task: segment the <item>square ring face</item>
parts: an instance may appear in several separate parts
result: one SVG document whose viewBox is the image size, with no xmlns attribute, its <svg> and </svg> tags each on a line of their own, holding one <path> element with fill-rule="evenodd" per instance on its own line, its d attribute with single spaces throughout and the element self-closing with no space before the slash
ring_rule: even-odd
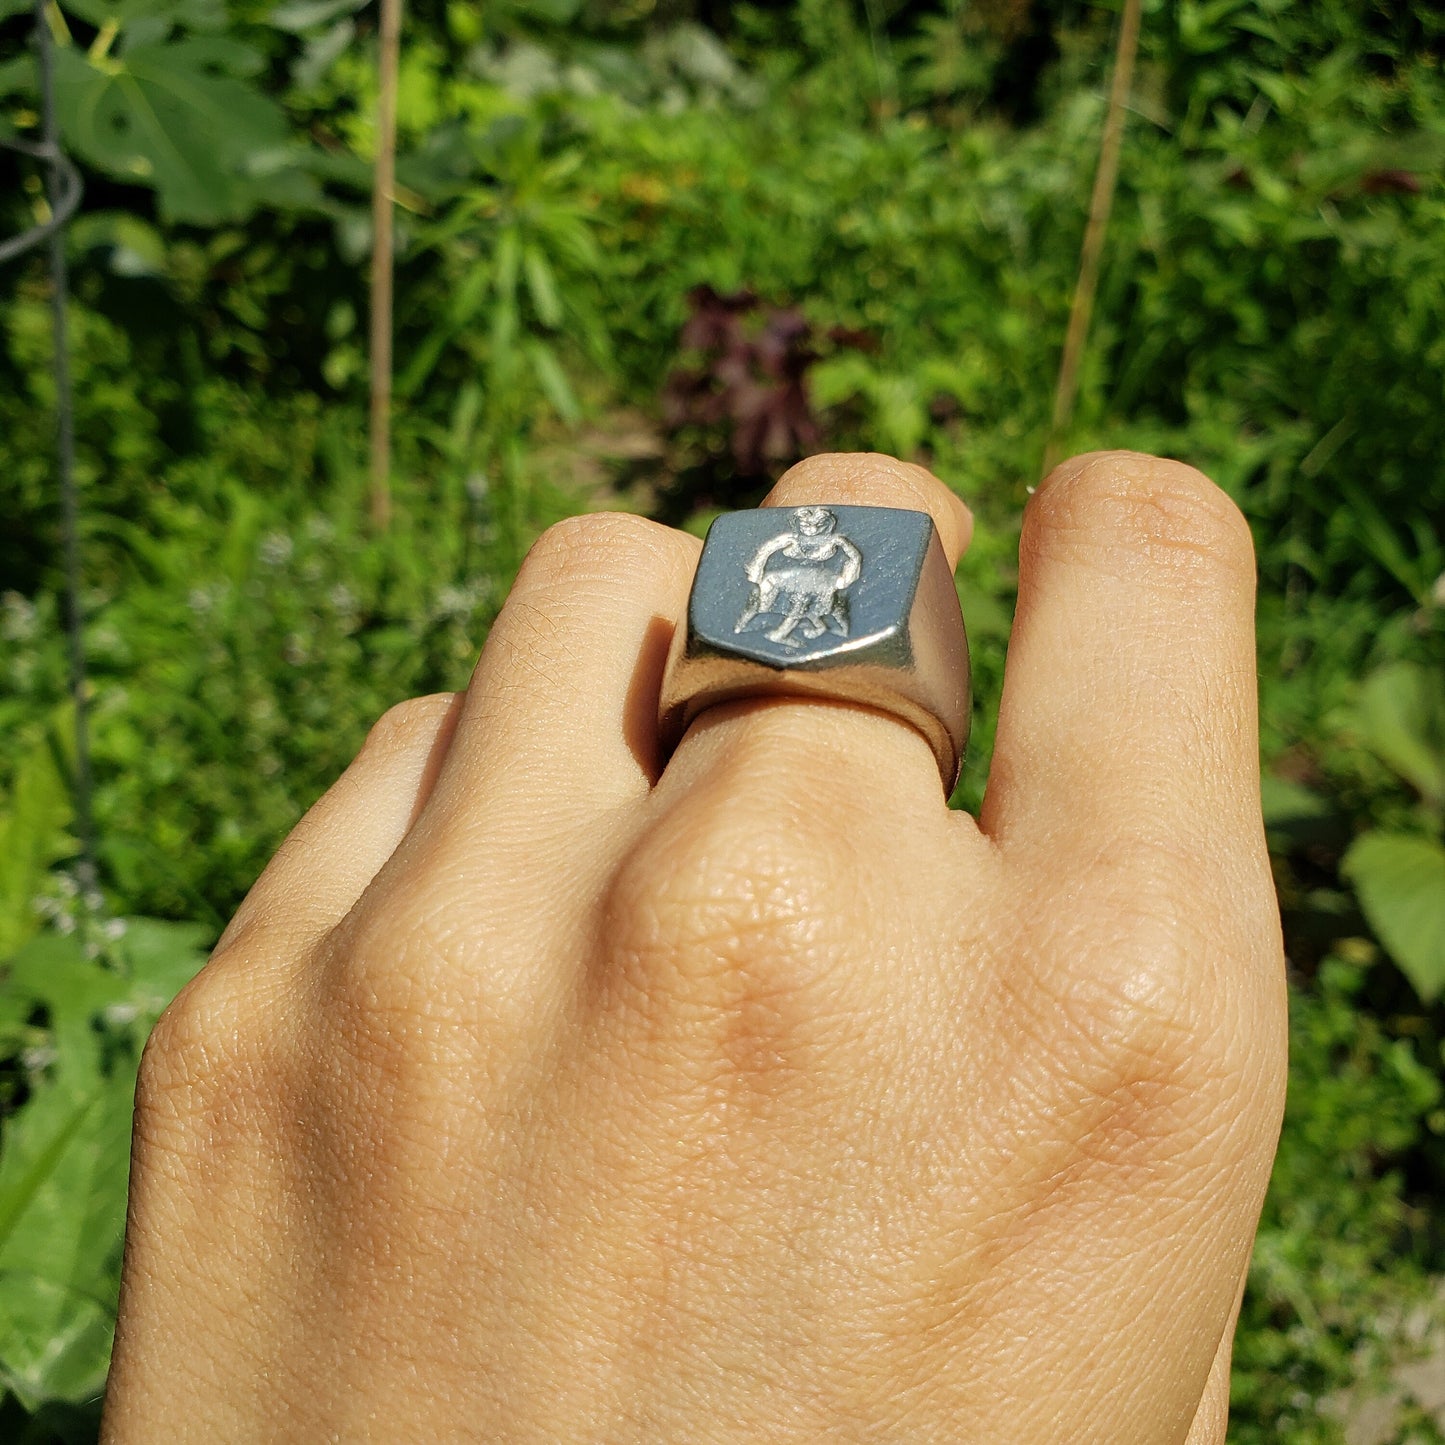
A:
<svg viewBox="0 0 1445 1445">
<path fill-rule="evenodd" d="M 836 505 L 761 509 L 723 514 L 712 524 L 700 559 L 688 609 L 689 652 L 739 656 L 776 669 L 811 670 L 866 662 L 906 668 L 913 659 L 909 624 L 933 533 L 932 521 L 925 513 L 887 508 Z"/>
</svg>

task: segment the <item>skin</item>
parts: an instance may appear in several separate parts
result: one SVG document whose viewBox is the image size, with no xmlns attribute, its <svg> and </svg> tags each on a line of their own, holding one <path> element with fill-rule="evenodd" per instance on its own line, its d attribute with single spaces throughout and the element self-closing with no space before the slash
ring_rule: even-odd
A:
<svg viewBox="0 0 1445 1445">
<path fill-rule="evenodd" d="M 123 1292 L 103 1432 L 107 1442 L 462 1439 L 513 1442 L 1223 1442 L 1233 1321 L 1282 1113 L 1286 1052 L 1284 966 L 1259 809 L 1251 534 L 1223 492 L 1186 465 L 1105 452 L 1066 463 L 1030 499 L 996 752 L 981 819 L 947 811 L 930 747 L 908 724 L 862 707 L 818 701 L 747 701 L 705 712 L 667 761 L 654 734 L 661 668 L 700 545 L 690 537 L 620 513 L 590 515 L 553 527 L 532 550 L 465 693 L 406 702 L 380 720 L 355 762 L 297 827 L 243 905 L 207 967 L 160 1020 L 141 1067 Z M 967 509 L 922 469 L 874 455 L 806 460 L 780 481 L 770 504 L 855 503 L 927 509 L 954 560 L 971 533 Z"/>
</svg>

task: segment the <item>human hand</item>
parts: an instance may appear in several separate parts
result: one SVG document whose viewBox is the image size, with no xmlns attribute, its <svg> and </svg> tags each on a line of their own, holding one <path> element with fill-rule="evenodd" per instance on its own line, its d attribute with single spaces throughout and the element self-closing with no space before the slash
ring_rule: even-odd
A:
<svg viewBox="0 0 1445 1445">
<path fill-rule="evenodd" d="M 1231 1331 L 1283 1106 L 1286 1014 L 1278 923 L 1259 813 L 1250 534 L 1235 508 L 1207 480 L 1181 465 L 1118 452 L 1066 463 L 1030 501 L 997 745 L 981 820 L 946 810 L 929 744 L 896 717 L 828 700 L 751 700 L 706 711 L 664 761 L 654 726 L 661 668 L 699 549 L 693 538 L 625 515 L 588 515 L 553 528 L 529 555 L 465 695 L 414 700 L 392 711 L 265 871 L 203 971 L 160 1020 L 141 1067 L 124 1283 L 104 1432 L 110 1442 L 287 1440 L 1112 1442 L 1223 1441 Z M 773 504 L 859 503 L 929 510 L 952 562 L 968 542 L 968 513 L 933 477 L 885 457 L 826 456 L 800 464 L 773 491 Z"/>
</svg>

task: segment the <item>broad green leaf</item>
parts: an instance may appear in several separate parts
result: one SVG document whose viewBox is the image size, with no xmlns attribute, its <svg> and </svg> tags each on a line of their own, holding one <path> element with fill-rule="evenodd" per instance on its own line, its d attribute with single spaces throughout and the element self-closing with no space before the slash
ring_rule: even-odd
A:
<svg viewBox="0 0 1445 1445">
<path fill-rule="evenodd" d="M 6 1309 L 0 1312 L 0 1384 L 11 1390 L 26 1409 L 34 1411 L 47 1400 L 82 1401 L 93 1398 L 102 1390 L 108 1368 L 113 1328 L 114 1301 L 39 1276 L 0 1271 L 0 1293 L 6 1300 Z"/>
<path fill-rule="evenodd" d="M 1382 944 L 1425 1002 L 1431 1001 L 1445 991 L 1445 845 L 1420 835 L 1393 834 L 1376 831 L 1363 834 L 1351 847 L 1341 867 L 1355 887 L 1365 916 Z"/>
<path fill-rule="evenodd" d="M 0 1177 L 0 1237 L 0 1258 L 2 1258 L 17 1223 L 31 1203 L 39 1189 L 52 1174 L 96 1103 L 97 1095 L 88 1095 L 66 1105 L 47 1137 L 42 1137 L 31 1158 L 23 1160 L 21 1166 Z M 12 1146 L 5 1151 L 7 1162 L 23 1153 L 23 1147 Z"/>
<path fill-rule="evenodd" d="M 126 931 L 115 948 L 125 969 L 128 987 L 125 1001 L 141 1010 L 147 1026 L 205 963 L 215 932 L 204 924 L 172 922 L 145 918 L 123 919 Z"/>
<path fill-rule="evenodd" d="M 80 1398 L 97 1388 L 104 1374 L 109 1345 L 108 1321 L 97 1331 L 95 1304 L 113 1308 L 124 1220 L 133 1073 L 125 1069 L 105 1078 L 93 1077 L 83 1092 L 57 1079 L 40 1083 L 22 1108 L 8 1121 L 0 1164 L 0 1221 L 5 1227 L 0 1246 L 0 1275 L 4 1280 L 6 1326 L 0 1330 L 0 1368 L 20 1394 L 36 1398 Z"/>
<path fill-rule="evenodd" d="M 1261 780 L 1261 796 L 1263 816 L 1267 827 L 1287 826 L 1318 821 L 1330 816 L 1329 806 L 1321 796 L 1303 785 L 1266 773 Z"/>
<path fill-rule="evenodd" d="M 264 186 L 244 173 L 250 156 L 280 147 L 287 138 L 287 124 L 281 108 L 245 80 L 263 64 L 260 54 L 223 36 L 191 37 L 173 42 L 130 46 L 121 57 L 94 64 L 74 48 L 62 48 L 56 55 L 56 91 L 65 138 L 83 159 L 117 177 L 156 189 L 164 213 L 172 219 L 211 223 L 246 215 L 263 198 Z"/>
<path fill-rule="evenodd" d="M 113 1030 L 128 1030 L 137 1049 L 159 1013 L 205 961 L 209 931 L 203 925 L 143 919 L 118 919 L 123 932 L 113 948 L 118 967 L 88 957 L 75 936 L 44 932 L 33 938 L 6 969 L 6 992 L 38 1003 L 46 1013 L 61 1073 L 79 1078 L 99 1073 L 106 1062 L 98 1024 L 108 1022 Z"/>
<path fill-rule="evenodd" d="M 6 994 L 39 1004 L 48 1021 L 55 1058 L 22 1107 L 7 1121 L 0 1159 L 0 1284 L 6 1304 L 0 1315 L 0 1378 L 29 1408 L 46 1399 L 80 1400 L 99 1390 L 106 1371 L 123 1228 L 134 1078 L 141 1043 L 158 1013 L 203 962 L 207 931 L 199 926 L 133 918 L 114 947 L 121 969 L 87 957 L 75 936 L 39 935 L 7 969 Z"/>
<path fill-rule="evenodd" d="M 28 11 L 34 12 L 33 0 L 0 0 L 0 21 Z"/>
<path fill-rule="evenodd" d="M 102 1040 L 94 1025 L 107 1009 L 127 1000 L 127 981 L 120 973 L 87 957 L 76 936 L 44 932 L 33 937 L 8 966 L 5 980 L 7 989 L 44 1007 L 60 1072 L 80 1078 L 98 1074 L 102 1066 Z"/>
<path fill-rule="evenodd" d="M 1438 806 L 1445 803 L 1445 675 L 1411 662 L 1397 662 L 1381 668 L 1366 678 L 1356 705 L 1355 721 L 1365 744 L 1415 788 L 1428 801 Z"/>
<path fill-rule="evenodd" d="M 67 832 L 72 814 L 69 790 L 57 759 L 52 728 L 19 761 L 0 818 L 0 960 L 8 959 L 38 928 L 38 920 L 32 905 L 48 868 L 70 850 Z"/>
<path fill-rule="evenodd" d="M 0 64 L 0 99 L 18 95 L 29 97 L 34 95 L 36 86 L 35 63 L 30 55 L 21 55 Z"/>
</svg>

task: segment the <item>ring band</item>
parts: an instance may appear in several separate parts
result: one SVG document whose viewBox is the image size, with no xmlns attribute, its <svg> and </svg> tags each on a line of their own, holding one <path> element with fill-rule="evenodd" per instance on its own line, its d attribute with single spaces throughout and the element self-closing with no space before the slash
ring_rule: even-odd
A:
<svg viewBox="0 0 1445 1445">
<path fill-rule="evenodd" d="M 971 714 L 968 643 L 953 577 L 929 514 L 910 510 L 829 504 L 791 508 L 767 508 L 722 514 L 710 526 L 691 589 L 685 621 L 674 632 L 660 698 L 659 733 L 669 754 L 697 714 L 723 701 L 762 696 L 820 697 L 859 703 L 897 715 L 923 733 L 936 755 L 945 790 L 951 794 L 959 775 Z"/>
</svg>

